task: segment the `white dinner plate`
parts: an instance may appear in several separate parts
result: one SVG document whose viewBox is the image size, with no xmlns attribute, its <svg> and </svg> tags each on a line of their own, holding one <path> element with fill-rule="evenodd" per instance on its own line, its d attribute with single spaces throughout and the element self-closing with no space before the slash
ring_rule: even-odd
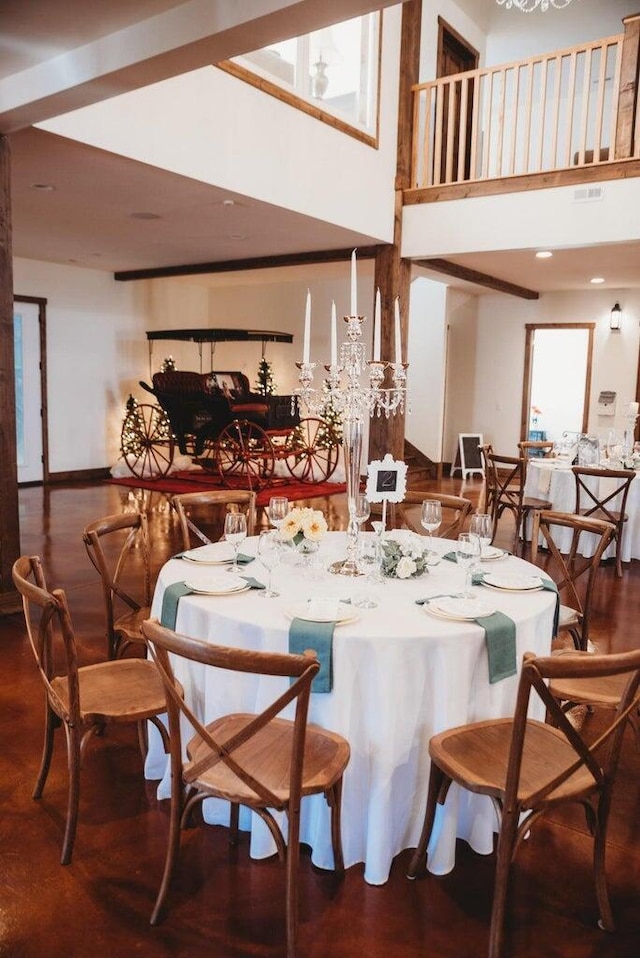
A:
<svg viewBox="0 0 640 958">
<path fill-rule="evenodd" d="M 477 597 L 470 598 L 447 596 L 433 598 L 423 605 L 425 610 L 430 613 L 439 617 L 460 621 L 468 621 L 493 614 L 497 610 Z"/>
<path fill-rule="evenodd" d="M 338 601 L 333 602 L 316 600 L 311 600 L 304 602 L 297 603 L 285 609 L 285 614 L 290 618 L 297 618 L 317 622 L 335 622 L 339 624 L 354 621 L 358 618 L 358 612 L 351 605 Z"/>
<path fill-rule="evenodd" d="M 487 561 L 504 558 L 507 554 L 504 550 L 491 546 L 486 546 L 482 548 L 481 561 Z"/>
<path fill-rule="evenodd" d="M 229 575 L 224 579 L 220 577 L 205 576 L 197 576 L 185 581 L 185 584 L 192 592 L 207 595 L 224 595 L 235 594 L 246 591 L 250 588 L 249 584 L 241 577 L 233 575 Z M 230 581 L 226 581 L 227 577 Z"/>
<path fill-rule="evenodd" d="M 233 549 L 229 542 L 218 542 L 209 544 L 190 550 L 184 552 L 181 557 L 188 561 L 210 565 L 227 564 L 233 562 Z"/>
<path fill-rule="evenodd" d="M 483 579 L 483 584 L 489 587 L 502 591 L 521 592 L 536 591 L 542 589 L 542 581 L 540 577 L 526 574 L 520 574 L 516 573 L 510 574 L 486 573 Z"/>
</svg>

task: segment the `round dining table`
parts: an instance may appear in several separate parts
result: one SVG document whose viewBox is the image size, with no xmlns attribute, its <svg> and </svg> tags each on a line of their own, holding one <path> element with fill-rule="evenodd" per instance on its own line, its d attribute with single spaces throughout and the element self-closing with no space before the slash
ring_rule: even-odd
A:
<svg viewBox="0 0 640 958">
<path fill-rule="evenodd" d="M 178 601 L 175 631 L 209 642 L 256 650 L 287 651 L 292 618 L 308 600 L 347 601 L 353 611 L 334 627 L 332 648 L 333 686 L 329 692 L 312 692 L 308 720 L 342 735 L 351 743 L 351 758 L 343 779 L 342 832 L 346 867 L 362 863 L 367 883 L 384 884 L 398 852 L 417 845 L 424 815 L 430 764 L 427 744 L 434 733 L 466 723 L 513 714 L 523 652 L 550 653 L 556 598 L 551 591 L 496 591 L 480 585 L 472 589 L 490 607 L 506 614 L 515 624 L 517 674 L 490 683 L 485 633 L 479 623 L 432 615 L 421 601 L 430 596 L 459 595 L 464 588 L 464 573 L 457 563 L 446 558 L 456 546 L 452 541 L 432 539 L 433 561 L 427 573 L 416 578 L 344 577 L 328 571 L 331 564 L 345 555 L 345 533 L 327 533 L 309 569 L 286 554 L 272 575 L 278 597 L 265 599 L 257 589 L 223 595 L 186 594 Z M 218 673 L 182 659 L 174 659 L 174 669 L 191 707 L 206 723 L 227 712 L 259 710 L 287 679 Z M 465 839 L 478 853 L 491 854 L 497 822 L 489 799 L 453 788 L 439 811 L 429 848 L 428 867 L 435 874 L 446 874 L 454 867 L 456 838 Z M 333 868 L 329 811 L 322 795 L 303 799 L 300 840 L 310 846 L 315 866 Z M 160 620 L 164 592 L 172 583 L 188 581 L 195 564 L 179 557 L 168 560 L 159 573 L 150 614 Z M 158 798 L 170 796 L 170 773 L 158 732 L 151 726 L 145 777 L 159 780 Z M 260 818 L 243 809 L 240 826 L 251 830 L 250 854 L 258 859 L 273 854 L 272 840 Z M 540 570 L 521 559 L 493 549 L 497 557 L 480 563 L 481 570 L 528 576 Z M 229 824 L 229 806 L 211 798 L 203 804 L 206 822 Z M 266 583 L 268 574 L 257 557 L 243 573 Z M 256 556 L 257 538 L 245 539 L 241 552 Z M 356 603 L 364 595 L 374 599 L 375 608 L 359 608 Z"/>
</svg>

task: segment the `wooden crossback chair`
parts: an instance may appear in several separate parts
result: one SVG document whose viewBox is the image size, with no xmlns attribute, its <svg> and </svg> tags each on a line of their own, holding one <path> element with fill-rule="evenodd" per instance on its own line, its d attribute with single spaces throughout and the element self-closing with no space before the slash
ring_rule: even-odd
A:
<svg viewBox="0 0 640 958">
<path fill-rule="evenodd" d="M 616 546 L 616 575 L 622 577 L 622 541 L 624 526 L 627 520 L 626 505 L 630 485 L 635 476 L 635 471 L 628 469 L 604 469 L 597 467 L 589 467 L 573 466 L 572 470 L 575 478 L 576 496 L 575 513 L 601 519 L 610 522 L 615 526 Z M 589 480 L 595 477 L 597 483 L 602 479 L 612 480 L 608 491 L 602 494 L 595 491 Z M 619 496 L 619 501 L 614 505 Z"/>
<path fill-rule="evenodd" d="M 133 642 L 145 649 L 141 631 L 141 623 L 150 615 L 151 587 L 150 554 L 147 516 L 142 511 L 109 516 L 96 520 L 85 527 L 82 537 L 89 558 L 101 579 L 107 631 L 107 650 L 109 659 L 120 657 Z M 133 596 L 130 584 L 134 580 L 142 583 L 139 595 Z"/>
<path fill-rule="evenodd" d="M 523 458 L 528 459 L 534 457 L 549 457 L 553 453 L 554 447 L 554 442 L 549 440 L 526 440 L 518 443 L 520 454 Z"/>
<path fill-rule="evenodd" d="M 245 511 L 247 515 L 247 535 L 251 537 L 255 533 L 256 519 L 256 492 L 244 490 L 215 490 L 173 495 L 171 502 L 177 514 L 182 538 L 182 548 L 186 550 L 219 539 L 224 531 L 224 511 Z"/>
<path fill-rule="evenodd" d="M 495 486 L 492 498 L 492 509 L 493 537 L 495 537 L 498 521 L 506 510 L 513 515 L 515 524 L 513 550 L 517 554 L 520 538 L 522 534 L 523 551 L 526 544 L 526 523 L 529 516 L 534 510 L 549 509 L 553 506 L 550 501 L 524 495 L 526 476 L 526 460 L 521 457 L 511 457 L 489 453 L 487 457 Z"/>
<path fill-rule="evenodd" d="M 498 814 L 499 830 L 494 891 L 489 938 L 488 958 L 502 958 L 504 947 L 505 910 L 511 866 L 516 852 L 538 818 L 563 803 L 579 803 L 584 807 L 588 825 L 594 837 L 594 872 L 601 927 L 613 932 L 614 922 L 608 895 L 605 868 L 605 852 L 608 818 L 625 725 L 631 713 L 637 710 L 640 697 L 640 650 L 617 655 L 554 655 L 539 658 L 528 652 L 524 656 L 514 717 L 483 721 L 444 731 L 430 739 L 431 768 L 424 825 L 417 848 L 409 866 L 409 877 L 414 879 L 423 867 L 438 804 L 444 804 L 452 781 L 469 791 L 490 797 Z M 595 741 L 589 741 L 571 724 L 546 686 L 560 678 L 596 678 L 615 675 L 627 680 L 613 721 Z M 551 719 L 551 724 L 527 718 L 527 708 L 539 696 Z"/>
<path fill-rule="evenodd" d="M 473 502 L 465 497 L 440 493 L 425 492 L 415 489 L 406 492 L 402 502 L 397 504 L 390 504 L 391 517 L 391 526 L 396 529 L 405 527 L 419 534 L 425 534 L 420 522 L 420 508 L 416 509 L 426 500 L 440 501 L 442 508 L 442 526 L 433 534 L 441 538 L 456 539 L 459 533 L 463 531 L 467 518 L 473 509 Z"/>
<path fill-rule="evenodd" d="M 603 554 L 615 536 L 615 529 L 612 523 L 572 514 L 544 510 L 533 514 L 531 556 L 533 563 L 538 561 L 539 538 L 542 537 L 547 553 L 541 563 L 557 584 L 561 602 L 559 620 L 559 632 L 567 632 L 571 635 L 576 649 L 588 650 L 590 617 L 595 585 Z M 569 553 L 564 554 L 560 552 L 554 538 L 554 530 L 568 529 L 572 535 Z M 582 537 L 589 534 L 597 537 L 593 555 L 587 559 L 580 554 Z M 578 591 L 579 579 L 584 583 L 584 588 Z"/>
<path fill-rule="evenodd" d="M 248 807 L 263 819 L 274 839 L 280 860 L 286 862 L 286 898 L 287 956 L 293 958 L 296 953 L 298 898 L 299 834 L 301 798 L 313 794 L 324 794 L 331 809 L 331 831 L 336 872 L 344 871 L 340 822 L 342 778 L 350 756 L 349 744 L 341 736 L 307 723 L 311 683 L 320 666 L 315 653 L 307 651 L 302 655 L 245 650 L 220 646 L 179 635 L 151 619 L 142 626 L 152 657 L 157 663 L 165 683 L 167 709 L 169 717 L 172 785 L 169 841 L 163 877 L 150 924 L 159 923 L 179 849 L 181 828 L 187 821 L 194 805 L 211 795 L 231 802 L 231 839 L 237 838 L 239 804 Z M 205 725 L 175 691 L 175 678 L 169 655 L 180 657 L 215 669 L 283 677 L 292 680 L 259 714 L 229 714 Z M 288 823 L 287 843 L 271 810 L 285 811 Z M 182 750 L 181 718 L 195 733 Z M 295 718 L 290 722 L 277 716 L 289 703 L 295 707 Z"/>
<path fill-rule="evenodd" d="M 55 729 L 63 725 L 66 735 L 69 784 L 67 813 L 61 861 L 64 866 L 71 861 L 78 819 L 81 761 L 90 737 L 101 734 L 109 724 L 137 723 L 141 745 L 145 741 L 144 724 L 148 719 L 156 725 L 168 751 L 168 739 L 165 727 L 157 717 L 166 710 L 163 683 L 154 664 L 145 658 L 125 658 L 79 667 L 76 641 L 65 593 L 60 589 L 48 591 L 39 557 L 22 556 L 13 564 L 13 581 L 22 598 L 25 621 L 29 640 L 45 688 L 46 700 L 45 731 L 42 758 L 33 795 L 34 800 L 41 797 L 48 776 L 53 750 Z M 64 654 L 65 674 L 56 674 L 54 665 L 55 651 L 61 644 Z"/>
<path fill-rule="evenodd" d="M 496 488 L 496 482 L 491 463 L 488 456 L 493 453 L 493 446 L 489 443 L 485 443 L 479 446 L 484 478 L 482 498 L 479 504 L 479 511 L 483 511 L 487 514 L 492 514 Z"/>
</svg>

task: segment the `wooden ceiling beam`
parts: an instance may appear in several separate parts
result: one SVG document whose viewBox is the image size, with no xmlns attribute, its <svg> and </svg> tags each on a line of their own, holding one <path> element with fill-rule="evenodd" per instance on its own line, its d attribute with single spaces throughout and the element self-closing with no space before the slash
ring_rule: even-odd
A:
<svg viewBox="0 0 640 958">
<path fill-rule="evenodd" d="M 478 285 L 521 298 L 529 300 L 539 299 L 539 292 L 508 282 L 476 270 L 471 269 L 444 259 L 436 258 L 413 260 L 414 264 L 432 270 Z"/>
</svg>

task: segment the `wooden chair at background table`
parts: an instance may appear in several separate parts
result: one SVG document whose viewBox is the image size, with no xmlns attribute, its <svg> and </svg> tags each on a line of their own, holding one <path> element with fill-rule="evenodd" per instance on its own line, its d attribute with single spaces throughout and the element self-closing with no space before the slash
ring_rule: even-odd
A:
<svg viewBox="0 0 640 958">
<path fill-rule="evenodd" d="M 531 513 L 537 510 L 551 509 L 552 503 L 547 500 L 525 496 L 526 468 L 527 461 L 522 457 L 511 457 L 489 453 L 487 457 L 495 488 L 492 498 L 492 510 L 493 538 L 495 538 L 498 522 L 505 510 L 513 514 L 515 526 L 512 552 L 517 553 L 520 536 L 522 536 L 522 551 L 526 545 L 526 523 Z"/>
<path fill-rule="evenodd" d="M 478 508 L 479 510 L 491 515 L 496 491 L 496 482 L 492 467 L 488 456 L 493 453 L 493 447 L 491 443 L 485 443 L 479 446 L 480 454 L 483 467 L 483 476 L 484 474 L 483 488 Z"/>
<path fill-rule="evenodd" d="M 425 534 L 420 521 L 420 506 L 424 500 L 440 501 L 442 509 L 442 523 L 439 529 L 433 534 L 440 538 L 457 539 L 458 534 L 463 531 L 468 516 L 473 510 L 473 502 L 465 497 L 441 493 L 423 492 L 417 489 L 407 491 L 402 502 L 397 504 L 389 503 L 391 521 L 390 528 L 407 528 L 419 534 Z"/>
<path fill-rule="evenodd" d="M 548 458 L 553 454 L 554 448 L 554 442 L 547 440 L 527 440 L 518 443 L 518 448 L 522 457 L 526 459 L 533 458 Z"/>
<path fill-rule="evenodd" d="M 237 840 L 239 804 L 247 807 L 260 816 L 273 836 L 280 860 L 286 862 L 286 916 L 288 958 L 295 958 L 297 937 L 300 806 L 303 796 L 323 793 L 331 810 L 331 831 L 335 870 L 344 871 L 340 824 L 342 777 L 350 756 L 350 745 L 340 735 L 307 723 L 311 684 L 320 666 L 313 651 L 298 655 L 230 648 L 188 638 L 150 620 L 142 625 L 152 656 L 157 663 L 165 682 L 167 711 L 169 715 L 171 767 L 171 798 L 170 829 L 164 873 L 150 923 L 159 923 L 179 850 L 181 829 L 185 825 L 195 804 L 210 796 L 230 801 L 231 838 Z M 199 721 L 184 700 L 175 693 L 175 679 L 169 655 L 205 665 L 210 668 L 259 675 L 280 676 L 291 680 L 282 693 L 266 704 L 260 714 L 227 714 L 206 725 Z M 272 811 L 285 812 L 288 824 L 287 843 Z M 194 734 L 183 751 L 181 718 L 193 728 Z M 290 702 L 295 706 L 295 718 L 291 721 L 277 717 Z"/>
<path fill-rule="evenodd" d="M 71 861 L 78 819 L 81 762 L 91 735 L 101 735 L 107 725 L 137 723 L 141 747 L 145 742 L 145 724 L 147 720 L 156 724 L 168 752 L 168 738 L 165 727 L 157 717 L 166 711 L 164 687 L 156 666 L 146 658 L 125 658 L 84 666 L 78 666 L 78 649 L 65 593 L 60 588 L 49 592 L 39 557 L 22 556 L 13 564 L 13 581 L 22 598 L 27 634 L 45 689 L 46 700 L 45 733 L 42 757 L 33 796 L 34 800 L 41 797 L 48 776 L 53 750 L 55 729 L 62 725 L 65 732 L 69 781 L 67 814 L 61 861 L 64 866 Z M 56 651 L 62 647 L 65 669 L 64 674 L 55 674 Z"/>
<path fill-rule="evenodd" d="M 544 510 L 533 514 L 531 545 L 531 561 L 537 564 L 540 536 L 547 551 L 539 563 L 556 583 L 561 601 L 558 634 L 564 632 L 570 634 L 576 650 L 588 650 L 589 644 L 590 618 L 596 580 L 600 569 L 602 556 L 615 536 L 615 529 L 612 523 L 573 514 Z M 554 530 L 567 530 L 572 534 L 569 553 L 561 553 L 554 538 Z M 581 540 L 584 535 L 591 535 L 595 537 L 592 557 L 586 558 L 580 554 Z M 578 580 L 582 580 L 583 588 L 578 592 Z"/>
<path fill-rule="evenodd" d="M 256 524 L 256 492 L 244 490 L 214 490 L 174 495 L 170 500 L 177 514 L 182 538 L 182 548 L 185 550 L 220 539 L 224 529 L 224 514 L 228 511 L 244 511 L 247 516 L 247 536 L 254 536 Z"/>
<path fill-rule="evenodd" d="M 614 924 L 606 883 L 605 854 L 608 819 L 624 729 L 629 715 L 638 708 L 640 676 L 640 650 L 617 655 L 554 655 L 539 658 L 528 652 L 524 656 L 514 717 L 483 721 L 448 730 L 432 737 L 429 744 L 431 767 L 424 824 L 420 840 L 409 866 L 408 876 L 413 879 L 423 867 L 438 804 L 443 805 L 452 782 L 474 793 L 487 796 L 494 802 L 499 820 L 496 872 L 489 938 L 489 958 L 501 958 L 504 952 L 505 910 L 512 860 L 537 819 L 546 811 L 567 803 L 582 803 L 594 841 L 594 872 L 601 927 L 613 932 Z M 627 680 L 614 720 L 594 742 L 589 742 L 574 728 L 547 689 L 546 682 L 560 679 L 596 678 L 615 675 Z M 527 708 L 538 696 L 553 721 L 553 725 L 527 718 Z"/>
<path fill-rule="evenodd" d="M 145 647 L 140 624 L 150 615 L 151 587 L 150 554 L 147 516 L 143 511 L 114 515 L 99 519 L 87 525 L 82 534 L 84 544 L 90 560 L 101 579 L 107 631 L 107 644 L 108 656 L 111 660 L 119 657 L 134 643 L 144 652 Z M 139 594 L 134 596 L 130 585 L 125 586 L 125 580 L 129 583 L 136 582 Z"/>
<path fill-rule="evenodd" d="M 613 523 L 616 531 L 616 575 L 622 577 L 622 542 L 624 526 L 627 521 L 626 504 L 630 486 L 635 476 L 635 471 L 631 469 L 605 469 L 598 467 L 573 466 L 572 470 L 575 478 L 576 497 L 575 512 L 582 515 L 600 519 Z M 603 492 L 599 491 L 602 480 L 606 480 Z M 594 482 L 590 483 L 591 478 Z M 598 490 L 594 489 L 593 484 Z"/>
</svg>

